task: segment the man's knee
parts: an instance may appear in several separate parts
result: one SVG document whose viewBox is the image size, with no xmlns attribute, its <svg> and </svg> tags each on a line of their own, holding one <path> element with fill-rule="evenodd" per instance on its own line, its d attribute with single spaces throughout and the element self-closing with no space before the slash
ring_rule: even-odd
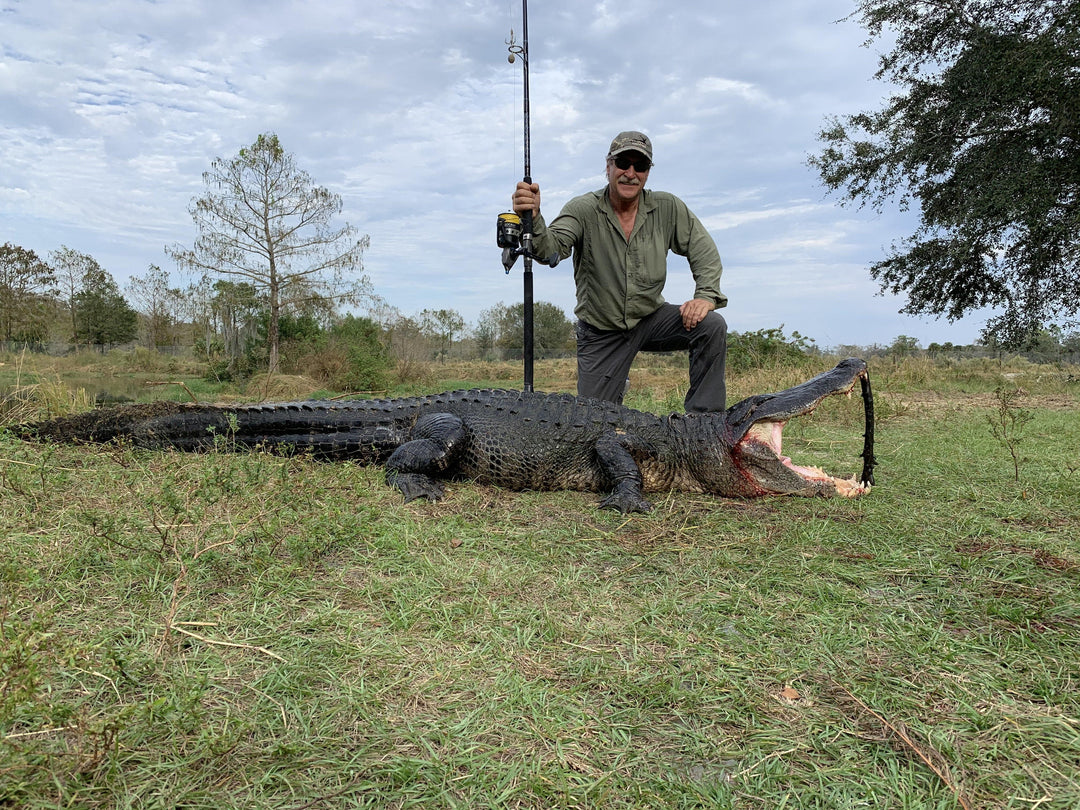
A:
<svg viewBox="0 0 1080 810">
<path fill-rule="evenodd" d="M 579 373 L 578 384 L 578 395 L 613 402 L 621 405 L 625 393 L 626 383 L 626 374 L 590 374 L 583 375 Z"/>
<path fill-rule="evenodd" d="M 726 335 L 727 329 L 726 319 L 717 311 L 710 311 L 703 319 L 701 323 L 708 329 L 715 333 Z"/>
<path fill-rule="evenodd" d="M 726 339 L 727 327 L 726 320 L 716 310 L 708 313 L 695 329 L 700 335 L 700 340 L 703 345 L 708 346 L 710 350 L 716 350 L 723 351 L 726 346 Z"/>
</svg>

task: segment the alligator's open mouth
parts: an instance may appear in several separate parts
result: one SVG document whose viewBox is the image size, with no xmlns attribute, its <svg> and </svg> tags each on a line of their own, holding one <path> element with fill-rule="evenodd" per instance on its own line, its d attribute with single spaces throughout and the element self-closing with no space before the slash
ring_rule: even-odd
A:
<svg viewBox="0 0 1080 810">
<path fill-rule="evenodd" d="M 756 442 L 768 447 L 785 467 L 811 486 L 820 487 L 824 489 L 834 488 L 837 496 L 852 498 L 857 497 L 869 491 L 871 487 L 871 482 L 859 480 L 855 475 L 846 479 L 833 476 L 818 467 L 812 466 L 803 466 L 796 463 L 782 452 L 782 432 L 786 422 L 769 421 L 755 423 L 748 432 L 743 442 Z"/>
<path fill-rule="evenodd" d="M 853 358 L 842 362 L 834 368 L 802 384 L 778 393 L 752 397 L 733 406 L 727 413 L 728 424 L 736 431 L 740 455 L 749 468 L 754 468 L 753 478 L 765 491 L 788 492 L 802 492 L 808 490 L 848 497 L 856 497 L 868 491 L 873 484 L 873 468 L 876 463 L 873 452 L 874 417 L 872 392 L 865 361 Z M 782 441 L 783 429 L 789 419 L 811 413 L 824 398 L 836 395 L 850 396 L 857 380 L 860 384 L 864 407 L 865 425 L 862 472 L 850 478 L 835 477 L 817 467 L 799 465 L 783 454 Z"/>
</svg>

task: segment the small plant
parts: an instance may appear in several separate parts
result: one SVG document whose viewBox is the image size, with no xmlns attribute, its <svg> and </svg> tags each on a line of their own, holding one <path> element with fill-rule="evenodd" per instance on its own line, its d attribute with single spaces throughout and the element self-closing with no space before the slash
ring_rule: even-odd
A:
<svg viewBox="0 0 1080 810">
<path fill-rule="evenodd" d="M 988 417 L 991 433 L 1009 452 L 1014 466 L 1014 481 L 1020 482 L 1020 468 L 1028 459 L 1021 455 L 1019 446 L 1024 437 L 1026 427 L 1033 420 L 1033 413 L 1017 406 L 1017 401 L 1024 393 L 1019 389 L 999 386 L 995 389 L 996 407 Z"/>
</svg>

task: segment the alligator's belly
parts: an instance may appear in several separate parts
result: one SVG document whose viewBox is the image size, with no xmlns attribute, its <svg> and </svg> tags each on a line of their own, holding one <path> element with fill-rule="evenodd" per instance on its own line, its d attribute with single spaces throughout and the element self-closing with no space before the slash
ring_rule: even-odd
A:
<svg viewBox="0 0 1080 810">
<path fill-rule="evenodd" d="M 611 485 L 597 463 L 593 452 L 577 446 L 549 447 L 542 450 L 526 449 L 520 440 L 515 444 L 507 443 L 497 446 L 482 441 L 466 450 L 453 471 L 459 477 L 516 490 L 528 490 L 547 491 L 565 489 L 583 491 L 604 491 Z"/>
</svg>

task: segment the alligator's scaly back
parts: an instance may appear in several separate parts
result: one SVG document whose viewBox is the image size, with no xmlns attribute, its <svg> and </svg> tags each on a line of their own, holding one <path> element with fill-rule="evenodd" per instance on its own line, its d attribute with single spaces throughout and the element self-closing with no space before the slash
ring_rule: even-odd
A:
<svg viewBox="0 0 1080 810">
<path fill-rule="evenodd" d="M 682 489 L 736 497 L 783 494 L 856 496 L 869 488 L 873 464 L 872 402 L 865 362 L 853 358 L 799 386 L 778 393 L 752 397 L 733 406 L 726 413 L 656 416 L 610 403 L 568 395 L 496 390 L 474 390 L 400 399 L 293 402 L 252 405 L 214 405 L 161 402 L 115 407 L 22 427 L 23 437 L 66 442 L 107 442 L 121 439 L 139 447 L 193 451 L 249 448 L 386 464 L 388 480 L 408 498 L 438 499 L 442 494 L 441 478 L 468 478 L 513 489 L 610 491 L 602 504 L 628 512 L 649 509 L 643 491 Z M 836 479 L 817 469 L 799 467 L 780 454 L 780 432 L 785 421 L 814 409 L 827 395 L 850 392 L 856 380 L 861 380 L 867 416 L 862 479 Z"/>
</svg>

